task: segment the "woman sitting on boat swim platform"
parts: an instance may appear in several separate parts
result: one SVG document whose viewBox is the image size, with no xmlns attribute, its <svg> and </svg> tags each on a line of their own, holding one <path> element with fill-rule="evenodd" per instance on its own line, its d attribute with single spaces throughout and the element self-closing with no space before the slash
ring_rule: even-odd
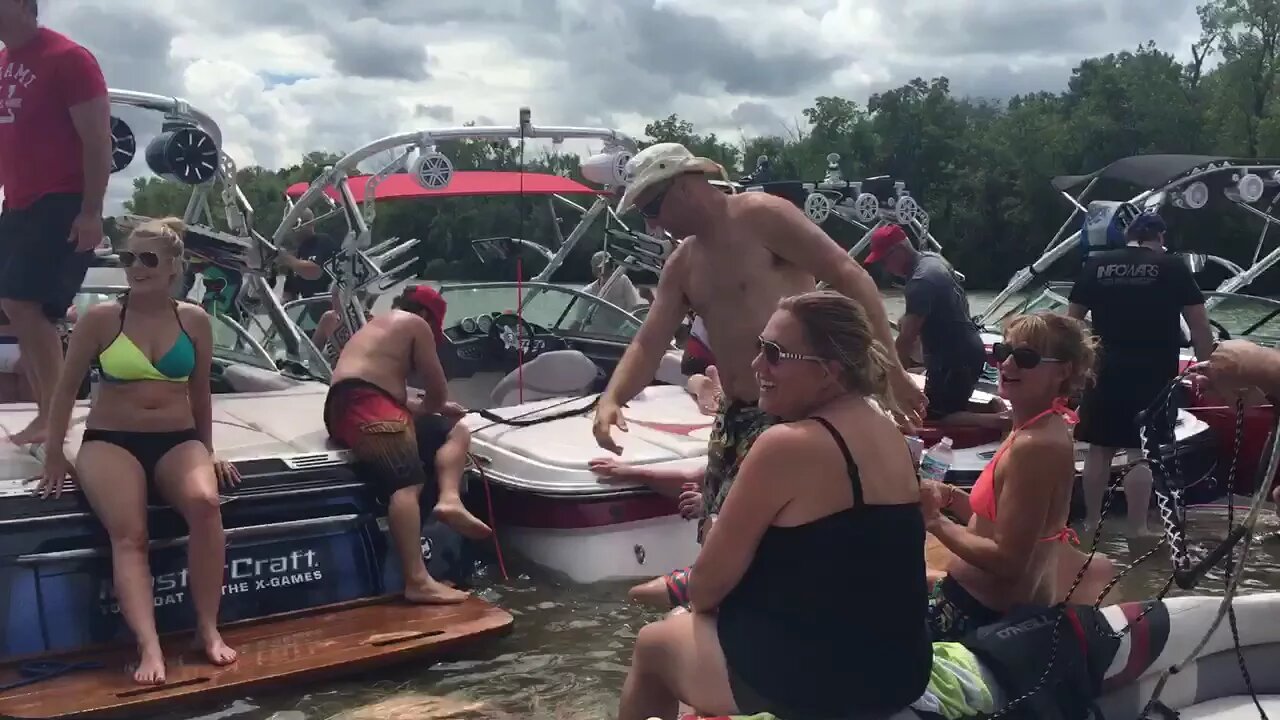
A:
<svg viewBox="0 0 1280 720">
<path fill-rule="evenodd" d="M 930 677 L 932 650 L 924 618 L 928 610 L 919 486 L 908 448 L 897 425 L 881 408 L 890 406 L 890 356 L 873 338 L 867 318 L 858 303 L 834 292 L 820 291 L 783 299 L 761 333 L 753 366 L 759 386 L 761 410 L 787 421 L 763 431 L 748 454 L 691 571 L 689 590 L 692 610 L 644 627 L 637 636 L 632 665 L 623 689 L 618 720 L 674 717 L 680 700 L 710 715 L 771 712 L 780 717 L 850 717 L 895 712 L 920 698 Z M 869 548 L 876 552 L 832 554 L 832 548 Z M 795 582 L 796 578 L 820 578 L 823 582 Z"/>
<path fill-rule="evenodd" d="M 70 468 L 63 449 L 78 386 L 95 359 L 103 378 L 87 419 L 74 470 L 75 480 L 106 529 L 112 548 L 114 586 L 124 618 L 136 637 L 141 658 L 133 679 L 142 684 L 164 683 L 165 666 L 155 623 L 148 553 L 147 504 L 152 489 L 183 516 L 189 528 L 188 562 L 198 637 L 209 660 L 218 665 L 233 663 L 237 654 L 222 641 L 216 625 L 225 561 L 225 540 L 220 511 L 218 484 L 235 485 L 240 478 L 232 465 L 213 455 L 211 388 L 212 331 L 209 317 L 200 306 L 173 300 L 170 291 L 183 268 L 183 224 L 176 218 L 144 222 L 133 231 L 119 257 L 130 289 L 116 301 L 96 304 L 78 317 L 51 409 L 44 472 L 37 492 L 58 496 Z"/>
<path fill-rule="evenodd" d="M 930 601 L 929 622 L 935 641 L 957 639 L 979 627 L 996 622 L 1012 608 L 1022 605 L 1048 606 L 1060 601 L 1068 588 L 1059 588 L 1056 579 L 1060 552 L 1062 543 L 1076 539 L 1067 524 L 1075 472 L 1074 444 L 1071 429 L 1076 419 L 1065 400 L 1079 390 L 1094 366 L 1094 343 L 1082 322 L 1060 314 L 1046 312 L 1015 317 L 1006 328 L 1003 341 L 992 346 L 998 364 L 1000 394 L 1010 405 L 1014 427 L 969 492 L 927 480 L 922 486 L 922 502 L 927 528 L 953 555 L 945 576 L 935 584 Z"/>
</svg>

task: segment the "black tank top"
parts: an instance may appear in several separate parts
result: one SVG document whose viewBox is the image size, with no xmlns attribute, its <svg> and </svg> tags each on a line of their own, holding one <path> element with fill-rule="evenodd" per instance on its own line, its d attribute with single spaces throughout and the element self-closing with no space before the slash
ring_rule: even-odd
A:
<svg viewBox="0 0 1280 720">
<path fill-rule="evenodd" d="M 826 419 L 814 417 L 833 437 L 845 459 L 854 497 L 854 506 L 796 527 L 768 527 L 744 576 L 718 608 L 718 634 L 731 675 L 772 706 L 772 712 L 786 711 L 793 717 L 842 717 L 896 713 L 918 699 L 926 688 L 932 665 L 932 648 L 926 625 L 928 601 L 924 557 L 925 530 L 919 504 L 865 505 L 858 469 L 843 438 Z"/>
</svg>

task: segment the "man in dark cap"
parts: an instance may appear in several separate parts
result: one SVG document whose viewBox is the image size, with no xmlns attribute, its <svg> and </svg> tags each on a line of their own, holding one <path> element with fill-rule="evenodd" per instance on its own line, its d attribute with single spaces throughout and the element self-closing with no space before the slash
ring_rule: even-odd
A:
<svg viewBox="0 0 1280 720">
<path fill-rule="evenodd" d="M 1090 254 L 1070 295 L 1069 315 L 1082 320 L 1090 312 L 1093 329 L 1102 344 L 1096 381 L 1084 394 L 1076 438 L 1090 445 L 1083 473 L 1088 528 L 1097 526 L 1113 457 L 1118 449 L 1127 449 L 1134 463 L 1141 457 L 1139 430 L 1136 418 L 1179 371 L 1179 358 L 1183 337 L 1180 318 L 1185 318 L 1198 359 L 1207 359 L 1212 351 L 1212 336 L 1202 294 L 1190 270 L 1181 258 L 1165 251 L 1166 222 L 1154 211 L 1138 215 L 1125 230 L 1127 246 Z M 1146 524 L 1153 480 L 1146 463 L 1139 463 L 1124 477 L 1124 488 L 1131 536 L 1152 535 Z M 1157 442 L 1169 442 L 1170 417 L 1157 417 L 1153 423 L 1158 432 Z"/>
<path fill-rule="evenodd" d="M 1001 416 L 991 413 L 970 412 L 969 401 L 985 366 L 985 349 L 977 326 L 971 318 L 966 294 L 949 263 L 938 253 L 917 251 L 899 225 L 884 225 L 873 231 L 865 264 L 879 263 L 890 274 L 904 280 L 905 313 L 899 321 L 895 347 L 905 366 L 917 355 L 921 355 L 926 371 L 925 393 L 927 400 L 927 419 L 938 424 L 991 424 L 1002 426 L 1007 423 Z"/>
</svg>

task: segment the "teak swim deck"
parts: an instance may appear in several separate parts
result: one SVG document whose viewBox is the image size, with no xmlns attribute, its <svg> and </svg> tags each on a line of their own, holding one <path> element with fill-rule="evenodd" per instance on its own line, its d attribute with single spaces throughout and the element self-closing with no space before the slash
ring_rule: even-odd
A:
<svg viewBox="0 0 1280 720">
<path fill-rule="evenodd" d="M 136 660 L 135 648 L 114 646 L 60 655 L 0 662 L 0 688 L 21 680 L 41 663 L 89 664 L 93 666 L 0 692 L 0 717 L 33 718 L 84 717 L 141 717 L 163 706 L 240 694 L 275 685 L 357 673 L 414 659 L 433 660 L 479 640 L 508 633 L 514 620 L 509 613 L 474 596 L 461 604 L 446 606 L 413 605 L 393 597 L 360 601 L 227 625 L 222 630 L 225 641 L 239 652 L 237 663 L 221 668 L 208 663 L 201 650 L 191 649 L 191 633 L 163 638 L 167 658 L 166 684 L 155 686 L 135 685 L 129 668 Z"/>
</svg>

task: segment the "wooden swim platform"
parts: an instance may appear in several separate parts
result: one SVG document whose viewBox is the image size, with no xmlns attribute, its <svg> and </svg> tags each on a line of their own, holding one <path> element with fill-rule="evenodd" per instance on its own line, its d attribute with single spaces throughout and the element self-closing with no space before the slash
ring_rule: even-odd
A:
<svg viewBox="0 0 1280 720">
<path fill-rule="evenodd" d="M 131 672 L 137 653 L 132 645 L 93 648 L 73 653 L 0 661 L 0 689 L 51 669 L 75 669 L 22 686 L 0 691 L 0 717 L 33 718 L 88 717 L 143 717 L 166 707 L 227 696 L 236 697 L 277 686 L 358 673 L 405 661 L 434 661 L 485 639 L 508 634 L 514 621 L 509 613 L 474 596 L 458 605 L 414 605 L 393 597 L 382 597 L 251 620 L 222 627 L 225 641 L 240 653 L 237 662 L 225 667 L 213 666 L 193 644 L 190 631 L 162 638 L 167 660 L 166 684 L 146 687 L 133 682 Z"/>
</svg>

